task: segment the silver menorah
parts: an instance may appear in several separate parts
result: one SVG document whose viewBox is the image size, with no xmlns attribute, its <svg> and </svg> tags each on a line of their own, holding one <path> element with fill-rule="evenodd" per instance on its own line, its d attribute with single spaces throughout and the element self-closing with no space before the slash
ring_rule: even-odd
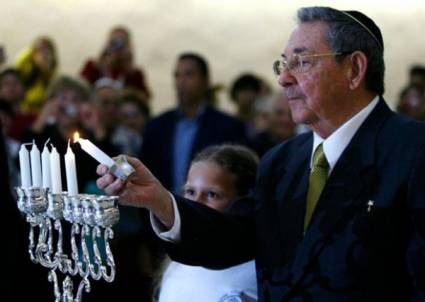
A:
<svg viewBox="0 0 425 302">
<path fill-rule="evenodd" d="M 91 288 L 89 279 L 99 280 L 103 279 L 110 283 L 114 280 L 116 271 L 114 259 L 109 242 L 114 236 L 112 228 L 119 220 L 118 197 L 114 196 L 103 196 L 84 194 L 79 194 L 75 196 L 68 196 L 66 192 L 59 194 L 52 194 L 48 189 L 35 187 L 27 188 L 17 187 L 16 191 L 18 196 L 17 205 L 20 211 L 26 215 L 26 219 L 30 226 L 28 251 L 31 261 L 40 264 L 49 269 L 48 280 L 53 283 L 55 302 L 82 302 L 83 290 L 90 292 Z M 71 224 L 70 239 L 70 255 L 64 252 L 62 218 Z M 75 297 L 74 294 L 74 285 L 71 277 L 81 277 Z M 61 289 L 57 271 L 64 275 Z M 87 244 L 88 239 L 93 244 Z M 103 245 L 98 243 L 104 241 Z"/>
</svg>

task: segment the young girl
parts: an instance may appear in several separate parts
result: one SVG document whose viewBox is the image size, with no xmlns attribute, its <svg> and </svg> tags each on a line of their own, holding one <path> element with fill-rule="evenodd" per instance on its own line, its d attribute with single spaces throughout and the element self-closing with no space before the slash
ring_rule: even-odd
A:
<svg viewBox="0 0 425 302">
<path fill-rule="evenodd" d="M 226 211 L 232 204 L 236 198 L 247 194 L 254 185 L 258 159 L 256 155 L 247 148 L 235 145 L 210 146 L 199 153 L 192 162 L 188 174 L 186 183 L 183 189 L 184 196 L 219 211 Z M 257 291 L 254 260 L 222 270 L 212 270 L 201 267 L 185 265 L 174 261 L 168 262 L 160 285 L 159 302 L 173 302 L 177 301 L 194 302 L 256 301 Z"/>
</svg>

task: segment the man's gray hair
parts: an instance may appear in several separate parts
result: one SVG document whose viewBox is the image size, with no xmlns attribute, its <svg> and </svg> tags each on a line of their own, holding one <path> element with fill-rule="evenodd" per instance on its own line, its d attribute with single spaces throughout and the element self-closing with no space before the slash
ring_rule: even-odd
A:
<svg viewBox="0 0 425 302">
<path fill-rule="evenodd" d="M 354 12 L 362 17 L 362 21 L 355 17 L 349 12 L 344 12 L 328 7 L 306 7 L 298 10 L 297 17 L 299 23 L 322 21 L 328 24 L 329 28 L 327 39 L 334 52 L 338 52 L 349 53 L 358 50 L 363 52 L 366 56 L 368 60 L 368 64 L 365 79 L 366 87 L 370 90 L 375 92 L 381 96 L 384 92 L 384 78 L 385 66 L 383 56 L 383 43 L 381 34 L 379 29 L 373 21 L 366 16 L 358 12 Z M 342 62 L 344 56 L 337 56 L 336 59 L 338 63 Z M 364 19 L 368 23 L 362 22 Z"/>
</svg>

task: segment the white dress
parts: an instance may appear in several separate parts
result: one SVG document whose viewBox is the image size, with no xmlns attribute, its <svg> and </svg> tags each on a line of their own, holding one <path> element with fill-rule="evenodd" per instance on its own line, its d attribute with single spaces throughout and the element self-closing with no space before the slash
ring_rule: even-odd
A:
<svg viewBox="0 0 425 302">
<path fill-rule="evenodd" d="M 212 270 L 197 266 L 190 266 L 172 261 L 163 275 L 159 297 L 159 302 L 246 302 L 257 301 L 257 286 L 255 270 L 255 261 L 248 262 L 222 270 Z"/>
</svg>

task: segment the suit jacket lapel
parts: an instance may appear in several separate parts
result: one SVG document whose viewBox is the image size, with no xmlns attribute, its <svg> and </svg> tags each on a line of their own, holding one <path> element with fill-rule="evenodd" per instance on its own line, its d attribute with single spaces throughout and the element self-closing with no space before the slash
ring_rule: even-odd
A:
<svg viewBox="0 0 425 302">
<path fill-rule="evenodd" d="M 296 278 L 301 278 L 309 264 L 313 261 L 328 244 L 333 233 L 337 232 L 340 228 L 345 226 L 352 211 L 363 205 L 366 209 L 367 197 L 375 179 L 375 140 L 381 125 L 390 115 L 391 111 L 382 99 L 381 100 L 357 132 L 348 146 L 339 159 L 326 184 L 313 215 L 310 225 L 306 232 L 304 239 L 297 249 L 297 256 L 293 264 L 294 271 Z"/>
<path fill-rule="evenodd" d="M 299 180 L 301 171 L 299 170 L 307 164 L 308 165 L 311 155 L 313 139 L 312 134 L 308 138 L 293 150 L 298 154 L 287 163 L 281 163 L 281 165 L 276 168 L 275 177 L 279 180 L 276 185 L 275 198 L 278 200 L 284 200 L 289 191 L 293 191 L 293 186 L 299 185 L 292 182 Z"/>
<path fill-rule="evenodd" d="M 179 114 L 178 110 L 174 110 L 164 124 L 158 135 L 157 139 L 157 143 L 159 146 L 157 150 L 158 154 L 151 154 L 151 161 L 155 161 L 154 156 L 161 156 L 157 160 L 162 162 L 158 163 L 153 163 L 154 167 L 159 167 L 152 172 L 157 173 L 159 178 L 168 189 L 172 189 L 173 184 L 174 164 L 173 156 L 176 125 L 179 118 Z"/>
<path fill-rule="evenodd" d="M 290 162 L 281 164 L 276 170 L 274 179 L 279 179 L 275 187 L 275 191 L 274 198 L 277 203 L 279 224 L 279 236 L 282 259 L 285 264 L 291 263 L 295 254 L 295 248 L 298 242 L 302 239 L 304 215 L 305 215 L 305 198 L 308 184 L 309 166 L 313 140 L 311 134 L 307 139 L 294 149 L 298 156 L 292 158 Z"/>
</svg>

